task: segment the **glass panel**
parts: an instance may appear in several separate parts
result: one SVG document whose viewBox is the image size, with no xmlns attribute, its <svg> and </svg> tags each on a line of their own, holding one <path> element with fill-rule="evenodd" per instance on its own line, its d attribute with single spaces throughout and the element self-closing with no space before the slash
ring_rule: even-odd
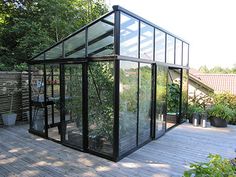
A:
<svg viewBox="0 0 236 177">
<path fill-rule="evenodd" d="M 180 104 L 180 81 L 181 75 L 180 69 L 169 69 L 168 74 L 168 84 L 167 91 L 168 89 L 167 106 L 167 116 L 166 120 L 167 124 L 167 128 L 169 128 L 177 124 L 178 122 Z"/>
<path fill-rule="evenodd" d="M 183 66 L 188 66 L 188 48 L 189 48 L 188 44 L 184 43 L 183 44 Z"/>
<path fill-rule="evenodd" d="M 105 18 L 88 28 L 88 55 L 91 56 L 99 56 L 110 55 L 114 53 L 114 14 L 111 14 L 111 15 Z"/>
<path fill-rule="evenodd" d="M 46 53 L 46 59 L 57 59 L 62 57 L 62 43 L 61 43 L 57 45 L 48 51 Z"/>
<path fill-rule="evenodd" d="M 187 114 L 188 98 L 188 70 L 184 69 L 183 68 L 182 83 L 182 110 L 181 121 L 187 120 L 186 119 Z"/>
<path fill-rule="evenodd" d="M 31 93 L 32 111 L 32 118 L 31 127 L 32 129 L 40 132 L 43 133 L 45 132 L 45 126 L 44 99 L 44 65 L 35 65 L 31 66 L 31 71 L 33 71 L 31 77 Z"/>
<path fill-rule="evenodd" d="M 167 51 L 166 56 L 167 54 L 166 59 L 167 60 L 166 63 L 174 64 L 174 37 L 173 37 L 169 35 L 167 35 Z"/>
<path fill-rule="evenodd" d="M 144 23 L 141 23 L 140 36 L 140 58 L 144 59 L 153 60 L 153 36 L 154 28 Z"/>
<path fill-rule="evenodd" d="M 166 109 L 166 105 L 167 87 L 167 67 L 163 66 L 157 66 L 157 70 L 156 87 L 156 137 L 158 137 L 165 133 L 165 129 Z"/>
<path fill-rule="evenodd" d="M 175 64 L 180 65 L 182 65 L 182 41 L 181 41 L 177 39 L 176 40 L 176 53 Z"/>
<path fill-rule="evenodd" d="M 120 101 L 119 122 L 119 138 L 120 142 L 119 146 L 120 154 L 121 155 L 136 147 L 137 135 L 137 103 L 138 81 L 138 63 L 126 61 L 120 61 Z"/>
<path fill-rule="evenodd" d="M 157 29 L 155 29 L 155 61 L 165 62 L 165 33 Z"/>
<path fill-rule="evenodd" d="M 139 94 L 139 122 L 138 139 L 138 143 L 139 145 L 150 139 L 150 135 L 151 127 L 150 129 L 151 123 L 151 99 L 152 87 L 151 89 L 152 83 L 152 71 L 151 69 L 152 65 L 150 64 L 140 64 L 140 71 Z"/>
<path fill-rule="evenodd" d="M 44 60 L 44 53 L 42 54 L 32 60 Z"/>
<path fill-rule="evenodd" d="M 66 127 L 65 136 L 65 143 L 74 146 L 81 148 L 83 147 L 83 134 L 82 130 L 83 126 L 82 127 L 83 122 L 82 111 L 82 65 L 80 64 L 74 64 L 72 65 L 65 65 L 65 123 L 66 121 L 65 129 Z"/>
<path fill-rule="evenodd" d="M 59 104 L 60 98 L 60 92 L 59 73 L 59 65 L 53 64 L 52 64 L 44 66 L 46 67 L 46 86 L 47 92 L 46 90 L 47 96 L 47 106 L 48 126 L 48 135 L 49 137 L 59 141 L 61 140 L 60 137 L 60 112 L 60 108 Z"/>
<path fill-rule="evenodd" d="M 64 42 L 65 58 L 72 58 L 85 57 L 85 30 L 71 37 Z"/>
<path fill-rule="evenodd" d="M 107 155 L 112 156 L 113 152 L 113 147 L 112 149 L 113 141 L 113 132 L 114 112 L 113 108 L 114 98 L 114 62 L 94 62 L 89 64 L 88 73 L 88 127 L 89 145 L 89 149 Z"/>
<path fill-rule="evenodd" d="M 121 13 L 121 17 L 120 32 L 120 55 L 132 57 L 138 58 L 138 39 L 139 29 L 138 20 L 135 19 L 123 13 Z"/>
</svg>

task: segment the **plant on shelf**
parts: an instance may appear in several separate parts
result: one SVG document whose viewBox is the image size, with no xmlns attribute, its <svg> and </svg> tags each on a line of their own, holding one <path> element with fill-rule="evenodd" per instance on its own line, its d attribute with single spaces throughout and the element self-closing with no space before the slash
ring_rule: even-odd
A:
<svg viewBox="0 0 236 177">
<path fill-rule="evenodd" d="M 2 117 L 4 125 L 14 125 L 15 123 L 17 114 L 14 112 L 13 111 L 13 107 L 14 97 L 19 91 L 20 93 L 20 89 L 18 89 L 18 82 L 16 81 L 8 81 L 4 83 L 3 82 L 3 86 L 2 89 L 0 93 L 2 95 L 6 95 L 4 96 L 10 97 L 9 111 L 2 114 Z"/>
<path fill-rule="evenodd" d="M 214 105 L 210 107 L 207 111 L 209 118 L 210 116 L 211 125 L 217 127 L 227 127 L 227 122 L 232 120 L 235 116 L 235 112 L 232 109 L 225 105 L 221 104 L 214 104 Z"/>
<path fill-rule="evenodd" d="M 207 157 L 211 159 L 210 160 L 209 162 L 204 162 L 206 163 L 200 162 L 192 163 L 190 166 L 191 169 L 187 171 L 185 171 L 183 176 L 186 177 L 193 177 L 191 176 L 200 177 L 232 177 L 236 176 L 236 167 L 231 161 L 227 159 L 223 159 L 220 155 L 215 155 L 211 154 Z"/>
</svg>

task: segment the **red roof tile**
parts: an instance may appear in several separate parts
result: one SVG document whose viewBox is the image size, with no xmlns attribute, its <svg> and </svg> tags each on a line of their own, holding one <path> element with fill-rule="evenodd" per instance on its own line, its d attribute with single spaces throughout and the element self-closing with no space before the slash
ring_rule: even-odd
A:
<svg viewBox="0 0 236 177">
<path fill-rule="evenodd" d="M 236 74 L 205 74 L 196 73 L 192 74 L 194 75 L 214 89 L 215 92 L 229 92 L 236 95 Z"/>
</svg>

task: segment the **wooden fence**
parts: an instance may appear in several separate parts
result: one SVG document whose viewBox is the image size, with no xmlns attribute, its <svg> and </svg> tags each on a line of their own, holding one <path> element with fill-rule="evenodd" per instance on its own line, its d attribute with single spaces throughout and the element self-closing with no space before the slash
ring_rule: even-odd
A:
<svg viewBox="0 0 236 177">
<path fill-rule="evenodd" d="M 29 109 L 29 104 L 28 79 L 28 73 L 26 72 L 0 72 L 0 124 L 2 124 L 2 120 L 1 115 L 10 111 L 11 103 L 12 105 L 12 111 L 16 113 L 17 113 L 17 121 L 21 120 L 23 121 L 28 119 L 28 115 L 27 112 Z"/>
</svg>

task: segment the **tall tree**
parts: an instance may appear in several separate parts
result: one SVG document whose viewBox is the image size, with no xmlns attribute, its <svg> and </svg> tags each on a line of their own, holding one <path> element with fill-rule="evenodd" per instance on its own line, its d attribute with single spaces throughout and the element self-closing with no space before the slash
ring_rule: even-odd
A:
<svg viewBox="0 0 236 177">
<path fill-rule="evenodd" d="M 107 12 L 107 7 L 103 0 L 32 0 L 4 0 L 0 2 L 0 63 L 11 66 L 15 64 L 21 63 L 31 58 L 35 54 L 56 42 L 57 42 L 76 30 Z"/>
</svg>

